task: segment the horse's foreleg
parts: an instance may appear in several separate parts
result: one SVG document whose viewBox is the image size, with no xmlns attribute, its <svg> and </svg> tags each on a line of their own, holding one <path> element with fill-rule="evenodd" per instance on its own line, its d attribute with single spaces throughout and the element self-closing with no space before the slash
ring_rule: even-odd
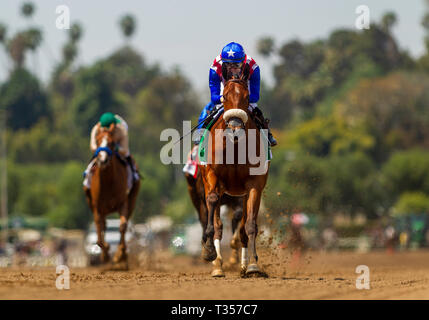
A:
<svg viewBox="0 0 429 320">
<path fill-rule="evenodd" d="M 200 202 L 199 209 L 198 208 L 199 219 L 202 229 L 202 256 L 204 256 L 204 245 L 207 240 L 206 229 L 207 229 L 208 217 L 208 212 L 205 200 L 201 198 Z"/>
<path fill-rule="evenodd" d="M 261 198 L 261 192 L 253 187 L 249 193 L 247 204 L 247 216 L 245 226 L 245 230 L 247 235 L 249 239 L 249 263 L 246 273 L 255 273 L 259 272 L 259 268 L 257 264 L 258 258 L 256 251 L 256 238 L 258 233 L 257 220 L 258 214 Z"/>
<path fill-rule="evenodd" d="M 240 234 L 240 238 L 242 246 L 241 255 L 241 273 L 244 275 L 247 270 L 248 265 L 249 263 L 248 252 L 248 241 L 249 239 L 247 234 L 245 228 L 247 217 L 247 197 L 246 195 L 243 199 L 243 209 L 241 221 L 239 230 Z"/>
<path fill-rule="evenodd" d="M 234 206 L 234 211 L 232 221 L 232 232 L 233 234 L 230 246 L 232 250 L 230 259 L 229 261 L 231 265 L 234 265 L 238 263 L 239 256 L 240 238 L 240 231 L 239 224 L 242 218 L 243 213 L 242 206 L 236 206 L 235 208 Z"/>
<path fill-rule="evenodd" d="M 203 245 L 203 259 L 207 261 L 214 261 L 217 255 L 214 245 L 213 239 L 215 231 L 214 226 L 214 216 L 216 208 L 219 206 L 220 200 L 219 194 L 216 189 L 217 182 L 217 178 L 213 172 L 209 171 L 204 182 L 205 191 L 206 199 L 206 204 L 208 212 L 207 226 L 205 231 L 206 241 Z"/>
<path fill-rule="evenodd" d="M 126 241 L 125 236 L 128 224 L 129 213 L 128 210 L 128 204 L 126 201 L 121 207 L 119 210 L 120 218 L 120 243 L 118 247 L 114 257 L 113 262 L 117 263 L 128 260 L 127 259 L 126 246 Z"/>
<path fill-rule="evenodd" d="M 214 267 L 212 272 L 212 276 L 217 277 L 221 277 L 225 276 L 222 266 L 223 262 L 221 254 L 221 249 L 220 245 L 222 237 L 223 225 L 220 216 L 220 205 L 219 201 L 218 201 L 214 214 L 214 244 L 216 252 L 216 258 L 213 262 Z"/>
<path fill-rule="evenodd" d="M 214 245 L 214 236 L 215 232 L 214 223 L 214 218 L 216 206 L 217 206 L 219 201 L 219 197 L 214 191 L 208 194 L 206 200 L 208 213 L 207 226 L 205 231 L 205 235 L 206 239 L 204 246 L 203 244 L 204 249 L 203 256 L 204 260 L 208 261 L 212 261 L 216 258 L 217 254 Z"/>
<path fill-rule="evenodd" d="M 106 243 L 104 239 L 105 231 L 105 218 L 100 215 L 98 211 L 94 211 L 94 221 L 96 226 L 97 234 L 97 245 L 102 249 L 101 258 L 102 263 L 104 263 L 108 262 L 110 258 L 109 255 L 109 247 L 108 243 Z"/>
</svg>

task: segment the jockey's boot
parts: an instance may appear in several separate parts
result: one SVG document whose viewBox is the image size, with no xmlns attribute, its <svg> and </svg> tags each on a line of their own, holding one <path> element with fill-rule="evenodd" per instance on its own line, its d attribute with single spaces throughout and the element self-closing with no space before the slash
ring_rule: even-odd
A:
<svg viewBox="0 0 429 320">
<path fill-rule="evenodd" d="M 268 140 L 271 146 L 273 147 L 277 145 L 277 142 L 275 138 L 274 138 L 268 125 L 270 120 L 269 119 L 265 119 L 262 112 L 258 107 L 254 107 L 253 111 L 253 115 L 254 115 L 256 121 L 255 121 L 259 129 L 264 129 L 268 130 Z"/>
<path fill-rule="evenodd" d="M 130 155 L 126 157 L 126 159 L 128 163 L 129 164 L 132 171 L 133 183 L 137 180 L 140 178 L 138 177 L 140 177 L 138 172 L 134 165 L 134 163 L 131 157 L 131 155 Z"/>
</svg>

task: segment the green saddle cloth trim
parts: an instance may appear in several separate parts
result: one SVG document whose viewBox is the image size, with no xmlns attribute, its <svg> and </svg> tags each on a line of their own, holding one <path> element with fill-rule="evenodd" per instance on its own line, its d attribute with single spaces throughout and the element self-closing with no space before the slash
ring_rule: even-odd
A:
<svg viewBox="0 0 429 320">
<path fill-rule="evenodd" d="M 208 144 L 207 138 L 206 138 L 210 131 L 211 125 L 212 127 L 214 120 L 215 122 L 215 118 L 213 118 L 205 129 L 203 134 L 200 140 L 198 152 L 199 159 L 199 163 L 205 165 L 203 164 L 207 164 L 207 152 L 206 152 Z"/>
</svg>

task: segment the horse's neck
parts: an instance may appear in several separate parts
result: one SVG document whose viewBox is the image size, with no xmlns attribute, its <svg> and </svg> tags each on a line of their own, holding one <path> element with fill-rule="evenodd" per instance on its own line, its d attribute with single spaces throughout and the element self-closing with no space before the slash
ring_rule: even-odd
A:
<svg viewBox="0 0 429 320">
<path fill-rule="evenodd" d="M 117 161 L 116 156 L 113 156 L 109 165 L 103 168 L 99 168 L 100 172 L 100 177 L 101 181 L 105 180 L 106 182 L 110 181 L 114 179 L 114 175 L 117 165 Z"/>
</svg>

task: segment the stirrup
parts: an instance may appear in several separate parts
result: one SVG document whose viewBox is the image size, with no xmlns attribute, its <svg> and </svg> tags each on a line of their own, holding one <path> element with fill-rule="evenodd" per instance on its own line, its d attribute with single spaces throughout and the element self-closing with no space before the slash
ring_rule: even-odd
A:
<svg viewBox="0 0 429 320">
<path fill-rule="evenodd" d="M 273 147 L 277 145 L 277 141 L 276 140 L 273 136 L 271 132 L 269 132 L 268 137 L 269 142 L 271 147 Z"/>
</svg>

